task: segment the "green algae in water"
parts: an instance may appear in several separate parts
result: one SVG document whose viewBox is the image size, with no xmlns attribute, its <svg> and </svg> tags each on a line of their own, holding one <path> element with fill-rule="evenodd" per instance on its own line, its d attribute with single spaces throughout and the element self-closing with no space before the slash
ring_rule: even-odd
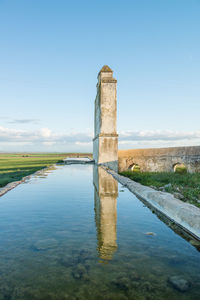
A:
<svg viewBox="0 0 200 300">
<path fill-rule="evenodd" d="M 118 184 L 112 177 L 103 170 L 91 166 L 79 165 L 61 166 L 44 178 L 32 178 L 29 182 L 19 186 L 1 198 L 0 209 L 0 299 L 124 299 L 199 299 L 200 289 L 200 277 L 199 273 L 200 255 L 196 248 L 177 234 L 158 218 L 133 195 L 123 187 L 124 192 L 118 194 Z M 186 283 L 184 292 L 178 287 L 180 283 Z M 154 233 L 149 235 L 144 233 Z"/>
</svg>

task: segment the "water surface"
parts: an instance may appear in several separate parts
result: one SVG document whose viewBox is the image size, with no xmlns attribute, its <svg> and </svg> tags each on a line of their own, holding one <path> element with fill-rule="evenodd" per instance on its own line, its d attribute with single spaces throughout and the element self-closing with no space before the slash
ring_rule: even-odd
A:
<svg viewBox="0 0 200 300">
<path fill-rule="evenodd" d="M 56 170 L 48 171 L 42 176 L 33 176 L 30 181 L 20 185 L 0 198 L 0 299 L 140 299 L 159 299 L 200 299 L 200 276 L 199 272 L 200 260 L 200 253 L 187 241 L 177 234 L 164 223 L 131 193 L 120 185 L 107 173 L 103 169 L 87 165 L 58 166 Z M 189 284 L 187 291 L 182 292 L 168 281 L 173 276 L 178 276 L 186 280 Z"/>
</svg>

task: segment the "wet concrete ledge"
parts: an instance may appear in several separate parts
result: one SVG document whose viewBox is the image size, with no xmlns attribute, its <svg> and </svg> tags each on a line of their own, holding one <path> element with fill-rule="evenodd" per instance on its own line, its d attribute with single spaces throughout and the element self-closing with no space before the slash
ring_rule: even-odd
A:
<svg viewBox="0 0 200 300">
<path fill-rule="evenodd" d="M 170 193 L 157 191 L 149 187 L 141 185 L 141 184 L 134 181 L 126 177 L 120 175 L 114 171 L 105 167 L 104 167 L 107 171 L 109 173 L 119 182 L 126 187 L 139 198 L 143 199 L 159 212 L 169 219 L 182 228 L 196 239 L 200 240 L 200 209 L 191 204 L 186 203 L 176 198 Z"/>
</svg>

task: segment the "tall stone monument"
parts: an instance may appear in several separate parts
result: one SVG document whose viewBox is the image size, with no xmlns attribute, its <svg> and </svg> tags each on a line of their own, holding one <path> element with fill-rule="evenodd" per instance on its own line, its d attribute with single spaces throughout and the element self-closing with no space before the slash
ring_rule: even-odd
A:
<svg viewBox="0 0 200 300">
<path fill-rule="evenodd" d="M 117 84 L 117 80 L 113 78 L 113 72 L 107 65 L 103 66 L 98 75 L 97 89 L 97 93 L 95 101 L 95 128 L 93 144 L 93 158 L 96 164 L 103 164 L 108 166 L 118 172 L 118 138 L 116 124 L 117 126 L 117 95 L 116 90 Z"/>
</svg>

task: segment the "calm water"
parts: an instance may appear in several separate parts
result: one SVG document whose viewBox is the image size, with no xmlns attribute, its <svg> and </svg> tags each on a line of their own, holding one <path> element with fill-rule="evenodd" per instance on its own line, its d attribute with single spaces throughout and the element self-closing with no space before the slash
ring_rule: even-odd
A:
<svg viewBox="0 0 200 300">
<path fill-rule="evenodd" d="M 146 207 L 132 194 L 121 186 L 106 172 L 91 165 L 71 165 L 69 166 L 59 166 L 54 170 L 46 172 L 44 176 L 35 176 L 28 182 L 20 185 L 0 198 L 0 299 L 116 299 L 160 299 L 200 299 L 200 253 L 188 242 L 179 236 Z M 188 281 L 190 286 L 187 291 L 182 292 L 169 282 L 170 276 L 178 276 Z M 154 235 L 147 235 L 150 231 Z"/>
</svg>

